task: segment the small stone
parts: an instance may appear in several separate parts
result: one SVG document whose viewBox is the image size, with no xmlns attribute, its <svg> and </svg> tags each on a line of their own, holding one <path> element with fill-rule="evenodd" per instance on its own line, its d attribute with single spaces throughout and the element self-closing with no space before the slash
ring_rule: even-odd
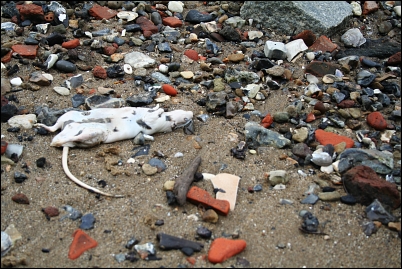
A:
<svg viewBox="0 0 402 269">
<path fill-rule="evenodd" d="M 83 215 L 81 218 L 81 223 L 79 227 L 80 229 L 87 230 L 92 229 L 94 228 L 95 218 L 93 214 L 91 213 L 90 213 Z"/>
<path fill-rule="evenodd" d="M 323 201 L 337 201 L 339 200 L 341 196 L 339 192 L 335 191 L 331 192 L 322 192 L 318 194 L 319 199 Z"/>
<path fill-rule="evenodd" d="M 163 186 L 163 190 L 166 191 L 172 191 L 174 187 L 175 181 L 166 181 Z"/>
<path fill-rule="evenodd" d="M 208 210 L 207 210 L 203 213 L 202 217 L 203 221 L 211 223 L 217 223 L 219 218 L 217 213 L 214 210 L 210 209 Z"/>
<path fill-rule="evenodd" d="M 145 174 L 149 176 L 156 174 L 158 172 L 158 168 L 150 165 L 151 164 L 144 164 L 143 166 L 142 164 L 142 169 Z"/>
<path fill-rule="evenodd" d="M 15 194 L 12 198 L 13 201 L 19 204 L 28 204 L 30 203 L 28 198 L 25 194 L 19 193 L 17 194 Z"/>
<path fill-rule="evenodd" d="M 352 195 L 350 194 L 346 194 L 348 195 L 342 196 L 340 197 L 340 201 L 343 203 L 350 205 L 353 205 L 357 203 L 357 202 L 356 198 Z"/>
<path fill-rule="evenodd" d="M 199 226 L 201 227 L 198 227 L 196 231 L 197 235 L 198 235 L 203 238 L 206 239 L 207 239 L 211 238 L 212 234 L 212 232 L 207 228 L 203 226 Z"/>
<path fill-rule="evenodd" d="M 368 125 L 369 125 L 375 129 L 381 131 L 387 128 L 387 123 L 385 119 L 381 113 L 376 111 L 371 113 L 367 116 L 367 121 Z"/>
<path fill-rule="evenodd" d="M 55 217 L 59 215 L 59 211 L 58 208 L 51 206 L 49 206 L 43 209 L 42 210 L 45 215 L 49 217 Z"/>
</svg>

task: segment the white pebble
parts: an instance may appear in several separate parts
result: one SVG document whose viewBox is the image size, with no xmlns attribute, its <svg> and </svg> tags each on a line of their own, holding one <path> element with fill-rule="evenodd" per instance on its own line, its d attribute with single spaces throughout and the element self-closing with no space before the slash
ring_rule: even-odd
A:
<svg viewBox="0 0 402 269">
<path fill-rule="evenodd" d="M 23 82 L 21 78 L 19 77 L 15 77 L 17 78 L 14 78 L 10 80 L 10 84 L 14 86 L 20 86 Z"/>
<path fill-rule="evenodd" d="M 173 156 L 176 158 L 183 157 L 184 156 L 183 153 L 179 152 L 178 152 Z"/>
<path fill-rule="evenodd" d="M 312 52 L 308 52 L 304 55 L 306 55 L 307 59 L 311 61 L 314 60 L 315 56 L 316 55 Z"/>
<path fill-rule="evenodd" d="M 159 65 L 159 68 L 158 68 L 161 73 L 167 73 L 168 71 L 168 66 L 164 64 Z"/>
</svg>

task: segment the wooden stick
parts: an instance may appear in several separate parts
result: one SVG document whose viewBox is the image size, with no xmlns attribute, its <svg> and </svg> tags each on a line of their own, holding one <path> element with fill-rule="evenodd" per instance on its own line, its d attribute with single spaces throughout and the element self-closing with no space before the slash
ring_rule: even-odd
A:
<svg viewBox="0 0 402 269">
<path fill-rule="evenodd" d="M 181 206 L 185 204 L 186 200 L 187 193 L 194 178 L 194 174 L 195 174 L 201 162 L 201 157 L 197 156 L 184 171 L 180 177 L 176 180 L 173 191 L 176 197 L 177 202 Z"/>
</svg>

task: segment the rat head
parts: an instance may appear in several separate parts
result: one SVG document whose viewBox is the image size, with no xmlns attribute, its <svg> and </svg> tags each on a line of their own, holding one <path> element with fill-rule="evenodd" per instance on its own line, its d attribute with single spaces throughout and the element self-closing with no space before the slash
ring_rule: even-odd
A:
<svg viewBox="0 0 402 269">
<path fill-rule="evenodd" d="M 146 134 L 151 134 L 159 132 L 169 132 L 177 128 L 182 126 L 193 118 L 193 111 L 177 110 L 168 112 L 164 112 L 154 117 L 148 116 L 143 118 L 144 125 L 145 127 L 143 132 Z"/>
</svg>

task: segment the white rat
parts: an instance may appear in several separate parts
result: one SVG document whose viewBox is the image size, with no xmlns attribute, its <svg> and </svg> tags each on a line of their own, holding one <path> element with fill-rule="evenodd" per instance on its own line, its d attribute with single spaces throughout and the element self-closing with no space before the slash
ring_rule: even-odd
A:
<svg viewBox="0 0 402 269">
<path fill-rule="evenodd" d="M 170 132 L 176 128 L 181 126 L 192 120 L 193 114 L 191 111 L 177 110 L 166 112 L 157 105 L 155 108 L 134 107 L 112 108 L 99 108 L 88 111 L 70 111 L 62 115 L 53 126 L 47 126 L 43 124 L 35 124 L 36 127 L 42 127 L 51 132 L 61 129 L 63 130 L 52 139 L 51 146 L 59 147 L 63 147 L 62 166 L 67 176 L 76 183 L 81 186 L 94 192 L 108 196 L 117 197 L 124 197 L 121 195 L 113 195 L 103 192 L 84 183 L 79 180 L 70 172 L 67 164 L 67 160 L 69 147 L 78 147 L 85 148 L 94 146 L 103 143 L 108 143 L 135 138 L 141 131 L 143 134 L 150 135 L 159 132 Z"/>
</svg>

